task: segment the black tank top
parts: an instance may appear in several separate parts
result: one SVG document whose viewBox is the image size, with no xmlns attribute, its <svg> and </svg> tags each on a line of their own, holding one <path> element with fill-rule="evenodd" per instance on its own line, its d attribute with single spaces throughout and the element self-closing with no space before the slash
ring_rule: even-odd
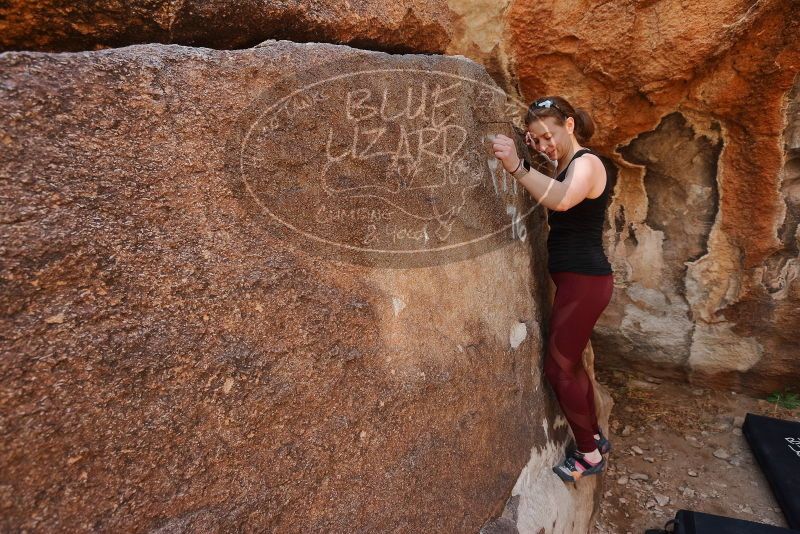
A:
<svg viewBox="0 0 800 534">
<path fill-rule="evenodd" d="M 548 258 L 548 271 L 553 272 L 568 271 L 596 275 L 613 274 L 612 270 L 603 247 L 602 234 L 607 204 L 611 192 L 607 178 L 605 187 L 601 195 L 594 199 L 586 198 L 576 205 L 565 211 L 548 210 L 548 222 L 551 228 L 547 240 Z M 575 153 L 565 169 L 556 177 L 556 181 L 563 182 L 570 164 L 584 153 L 594 153 L 591 149 L 583 148 Z"/>
</svg>

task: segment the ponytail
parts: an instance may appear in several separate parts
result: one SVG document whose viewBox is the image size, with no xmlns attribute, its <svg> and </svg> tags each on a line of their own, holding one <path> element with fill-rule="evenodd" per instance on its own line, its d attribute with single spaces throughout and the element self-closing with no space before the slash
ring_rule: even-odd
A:
<svg viewBox="0 0 800 534">
<path fill-rule="evenodd" d="M 593 135 L 595 131 L 595 124 L 588 112 L 581 108 L 576 108 L 574 117 L 575 123 L 575 128 L 574 132 L 577 139 L 581 145 L 585 144 Z"/>
</svg>

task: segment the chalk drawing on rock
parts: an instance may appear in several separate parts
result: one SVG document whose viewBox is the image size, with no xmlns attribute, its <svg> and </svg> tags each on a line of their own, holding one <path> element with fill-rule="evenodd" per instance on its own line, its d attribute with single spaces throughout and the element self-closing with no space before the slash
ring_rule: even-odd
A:
<svg viewBox="0 0 800 534">
<path fill-rule="evenodd" d="M 310 252 L 318 252 L 333 259 L 395 267 L 423 266 L 458 260 L 526 239 L 525 221 L 537 205 L 487 150 L 488 139 L 497 133 L 516 135 L 512 124 L 520 125 L 527 107 L 498 88 L 481 68 L 473 67 L 474 77 L 466 76 L 463 67 L 457 73 L 417 68 L 364 68 L 363 63 L 349 71 L 345 65 L 328 64 L 271 86 L 242 117 L 234 173 L 242 192 L 287 231 L 280 234 Z M 460 63 L 464 60 L 449 59 L 443 63 Z"/>
</svg>

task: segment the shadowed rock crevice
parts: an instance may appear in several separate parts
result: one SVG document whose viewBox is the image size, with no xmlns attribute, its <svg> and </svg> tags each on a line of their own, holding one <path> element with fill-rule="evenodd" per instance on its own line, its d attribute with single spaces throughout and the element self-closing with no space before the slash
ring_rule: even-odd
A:
<svg viewBox="0 0 800 534">
<path fill-rule="evenodd" d="M 778 237 L 784 245 L 786 252 L 792 255 L 798 255 L 798 237 L 797 233 L 800 220 L 800 148 L 795 148 L 787 151 L 787 160 L 784 170 L 784 177 L 782 183 L 782 191 L 785 196 L 786 204 L 786 213 L 784 221 L 778 233 Z"/>
<path fill-rule="evenodd" d="M 788 263 L 797 263 L 800 252 L 800 234 L 798 234 L 798 226 L 800 222 L 800 76 L 793 89 L 788 96 L 788 104 L 786 114 L 786 129 L 784 135 L 785 162 L 781 175 L 781 191 L 785 204 L 785 212 L 784 219 L 777 231 L 778 238 L 784 247 L 767 260 L 765 277 L 766 287 L 769 292 L 774 294 L 785 290 L 787 283 L 787 276 L 796 277 L 798 272 L 795 265 L 793 274 L 786 271 L 793 267 Z"/>
<path fill-rule="evenodd" d="M 705 135 L 697 135 L 681 113 L 676 112 L 666 115 L 655 130 L 640 135 L 629 144 L 618 150 L 629 162 L 645 166 L 644 185 L 647 196 L 647 214 L 645 222 L 649 227 L 663 233 L 663 243 L 664 275 L 672 289 L 680 294 L 684 294 L 683 281 L 686 270 L 684 262 L 696 260 L 707 252 L 707 240 L 718 210 L 719 198 L 716 180 L 718 160 L 722 147 L 722 138 L 712 139 Z M 719 125 L 715 124 L 714 129 L 719 134 Z"/>
<path fill-rule="evenodd" d="M 786 209 L 784 220 L 778 231 L 778 236 L 784 248 L 772 255 L 766 260 L 764 277 L 765 289 L 771 294 L 780 297 L 785 294 L 788 285 L 798 274 L 798 257 L 800 256 L 798 226 L 800 219 L 800 148 L 787 150 L 787 158 L 783 173 L 781 192 L 785 199 Z"/>
<path fill-rule="evenodd" d="M 139 0 L 121 3 L 108 0 L 75 3 L 58 0 L 13 0 L 0 4 L 0 51 L 29 50 L 53 52 L 90 50 L 146 43 L 178 44 L 223 49 L 247 48 L 268 39 L 285 39 L 300 42 L 324 42 L 395 53 L 443 53 L 451 40 L 450 27 L 453 15 L 444 2 L 425 3 L 420 0 L 400 3 L 359 0 L 343 3 L 331 0 L 269 2 L 262 0 L 235 2 L 228 0 Z"/>
<path fill-rule="evenodd" d="M 613 223 L 618 231 L 614 251 L 618 256 L 618 277 L 625 283 L 616 293 L 615 301 L 603 315 L 607 324 L 599 323 L 592 339 L 604 363 L 626 367 L 646 366 L 646 362 L 657 361 L 664 372 L 671 372 L 688 361 L 694 328 L 692 312 L 687 297 L 686 283 L 687 263 L 707 254 L 709 235 L 718 212 L 717 163 L 722 146 L 719 126 L 713 123 L 709 134 L 698 134 L 681 113 L 675 112 L 664 117 L 655 129 L 639 135 L 617 151 L 627 161 L 645 168 L 640 182 L 624 184 L 614 199 L 618 204 Z"/>
<path fill-rule="evenodd" d="M 605 168 L 607 177 L 607 186 L 610 192 L 609 195 L 610 199 L 613 199 L 617 183 L 619 172 L 619 170 L 612 158 L 600 154 L 600 158 Z M 615 232 L 619 232 L 619 226 L 624 220 L 624 208 L 620 205 L 620 210 L 613 218 L 614 228 Z M 603 233 L 605 236 L 612 228 L 611 223 L 612 219 L 608 216 L 604 222 Z M 610 214 L 610 210 L 607 214 Z M 609 200 L 610 205 L 611 200 Z"/>
<path fill-rule="evenodd" d="M 151 43 L 174 44 L 223 50 L 246 49 L 268 40 L 287 40 L 300 43 L 328 43 L 393 54 L 433 54 L 464 55 L 483 65 L 495 81 L 508 92 L 518 94 L 505 39 L 505 19 L 511 0 L 450 0 L 387 2 L 372 0 L 284 0 L 280 2 L 265 0 L 247 0 L 240 2 L 229 0 L 135 0 L 123 3 L 101 0 L 94 2 L 67 3 L 62 0 L 12 0 L 0 3 L 0 51 L 76 52 Z"/>
</svg>

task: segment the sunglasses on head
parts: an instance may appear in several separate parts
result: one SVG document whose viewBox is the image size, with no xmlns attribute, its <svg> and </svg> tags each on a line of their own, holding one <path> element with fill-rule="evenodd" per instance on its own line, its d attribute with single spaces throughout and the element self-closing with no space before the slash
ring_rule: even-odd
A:
<svg viewBox="0 0 800 534">
<path fill-rule="evenodd" d="M 534 106 L 538 108 L 542 107 L 543 108 L 554 108 L 560 112 L 560 113 L 566 117 L 569 115 L 560 108 L 550 99 L 546 99 L 544 100 L 534 102 Z"/>
</svg>

